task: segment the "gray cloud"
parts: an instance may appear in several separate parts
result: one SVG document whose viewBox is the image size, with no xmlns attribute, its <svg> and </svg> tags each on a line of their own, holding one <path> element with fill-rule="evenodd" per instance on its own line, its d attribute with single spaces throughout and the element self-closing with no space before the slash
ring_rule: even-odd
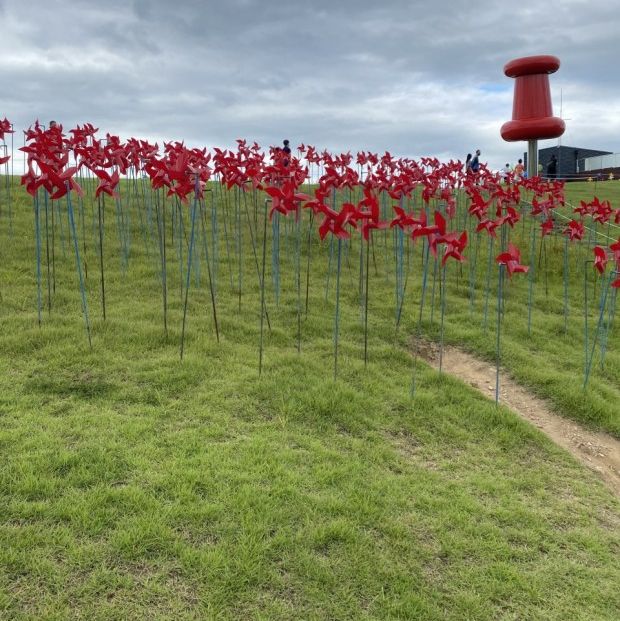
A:
<svg viewBox="0 0 620 621">
<path fill-rule="evenodd" d="M 90 121 L 105 131 L 156 139 L 182 139 L 194 145 L 232 145 L 238 136 L 268 145 L 284 138 L 338 150 L 388 150 L 401 155 L 459 157 L 479 146 L 493 167 L 518 158 L 524 145 L 503 143 L 499 135 L 500 124 L 510 118 L 513 82 L 502 74 L 503 63 L 518 56 L 540 53 L 558 54 L 564 64 L 551 81 L 557 115 L 561 89 L 564 116 L 570 117 L 564 143 L 617 151 L 619 86 L 616 77 L 618 19 L 612 3 L 601 0 L 544 3 L 525 0 L 517 4 L 455 0 L 420 1 L 388 0 L 382 4 L 365 0 L 295 2 L 280 0 L 149 0 L 89 2 L 1 0 L 3 53 L 0 58 L 0 116 L 8 116 L 19 129 L 38 119 L 58 118 L 68 125 Z"/>
</svg>

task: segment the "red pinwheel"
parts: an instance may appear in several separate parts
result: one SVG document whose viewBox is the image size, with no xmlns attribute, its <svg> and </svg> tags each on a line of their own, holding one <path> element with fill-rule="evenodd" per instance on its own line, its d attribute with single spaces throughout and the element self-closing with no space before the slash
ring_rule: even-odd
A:
<svg viewBox="0 0 620 621">
<path fill-rule="evenodd" d="M 542 222 L 541 227 L 542 233 L 542 237 L 544 237 L 552 232 L 554 228 L 554 222 L 551 216 Z"/>
<path fill-rule="evenodd" d="M 582 239 L 584 234 L 584 226 L 582 222 L 575 220 L 570 220 L 568 227 L 564 231 L 571 241 L 577 241 Z"/>
<path fill-rule="evenodd" d="M 595 256 L 594 263 L 594 267 L 601 275 L 605 271 L 608 259 L 605 250 L 599 246 L 595 246 L 593 250 Z"/>
<path fill-rule="evenodd" d="M 592 216 L 595 221 L 602 224 L 606 223 L 609 220 L 613 213 L 610 202 L 607 200 L 600 202 L 597 198 L 597 203 L 593 212 Z"/>
<path fill-rule="evenodd" d="M 490 201 L 483 198 L 480 188 L 476 186 L 466 189 L 470 195 L 472 202 L 468 210 L 470 214 L 474 215 L 480 220 L 484 218 L 488 208 Z"/>
<path fill-rule="evenodd" d="M 497 221 L 491 220 L 487 218 L 483 218 L 477 226 L 476 228 L 476 232 L 480 232 L 485 229 L 489 235 L 496 238 L 495 230 L 500 223 Z"/>
<path fill-rule="evenodd" d="M 118 198 L 118 195 L 115 190 L 119 182 L 119 173 L 117 169 L 111 175 L 106 171 L 102 169 L 94 171 L 96 176 L 98 177 L 100 181 L 95 193 L 96 198 L 100 196 L 103 192 L 114 198 Z"/>
<path fill-rule="evenodd" d="M 14 133 L 14 131 L 10 122 L 6 117 L 2 120 L 0 120 L 0 140 L 4 140 L 5 138 L 5 134 L 10 134 Z"/>
<path fill-rule="evenodd" d="M 610 245 L 610 249 L 612 252 L 613 259 L 616 265 L 615 270 L 616 272 L 620 272 L 620 237 L 617 241 Z M 620 275 L 615 281 L 610 284 L 614 288 L 620 288 Z"/>
<path fill-rule="evenodd" d="M 495 259 L 497 264 L 501 265 L 505 265 L 509 275 L 511 278 L 513 273 L 527 273 L 530 267 L 520 264 L 521 257 L 519 249 L 510 243 L 508 247 L 508 251 L 500 254 Z"/>
<path fill-rule="evenodd" d="M 272 197 L 272 208 L 270 212 L 270 218 L 276 210 L 285 215 L 296 210 L 300 202 L 309 200 L 310 198 L 307 194 L 296 192 L 297 186 L 293 180 L 288 180 L 283 183 L 281 188 L 275 187 L 266 187 L 265 192 Z"/>
<path fill-rule="evenodd" d="M 463 231 L 459 237 L 458 237 L 453 233 L 446 238 L 446 247 L 442 261 L 442 266 L 444 266 L 450 257 L 460 262 L 464 262 L 465 258 L 461 255 L 467 244 L 467 231 Z"/>
<path fill-rule="evenodd" d="M 583 217 L 591 212 L 590 211 L 590 205 L 584 201 L 582 199 L 580 202 L 580 206 L 573 209 L 573 213 L 577 213 Z"/>
<path fill-rule="evenodd" d="M 392 228 L 397 226 L 405 231 L 416 226 L 421 226 L 426 224 L 426 220 L 419 219 L 415 218 L 415 214 L 413 212 L 409 213 L 400 207 L 395 205 L 393 209 L 398 216 L 391 221 L 390 226 Z M 424 211 L 421 215 L 425 217 Z"/>
<path fill-rule="evenodd" d="M 434 218 L 435 225 L 429 226 L 427 224 L 426 215 L 424 211 L 421 214 L 421 220 L 420 225 L 413 229 L 411 237 L 415 240 L 417 237 L 426 236 L 429 238 L 430 248 L 434 255 L 436 255 L 436 236 L 444 234 L 446 225 L 445 220 L 439 211 L 434 213 Z"/>
<path fill-rule="evenodd" d="M 329 231 L 338 238 L 345 239 L 350 237 L 350 233 L 344 227 L 348 224 L 356 228 L 354 219 L 355 209 L 353 205 L 345 203 L 339 213 L 329 209 L 325 212 L 325 218 L 319 229 L 319 235 L 323 240 Z"/>
<path fill-rule="evenodd" d="M 539 201 L 535 196 L 532 200 L 532 206 L 531 215 L 534 216 L 542 214 L 547 218 L 550 216 L 550 212 L 555 206 L 553 198 L 549 198 L 543 201 Z"/>
<path fill-rule="evenodd" d="M 379 202 L 376 196 L 368 186 L 363 189 L 364 194 L 364 198 L 359 202 L 358 207 L 355 211 L 355 218 L 363 221 L 362 230 L 363 238 L 368 242 L 370 230 L 375 229 L 384 229 L 388 227 L 389 223 L 380 221 L 380 211 Z"/>
<path fill-rule="evenodd" d="M 498 223 L 501 225 L 506 223 L 512 228 L 514 228 L 514 224 L 519 221 L 520 217 L 517 211 L 512 207 L 508 206 L 506 209 L 506 214 L 500 218 Z"/>
</svg>

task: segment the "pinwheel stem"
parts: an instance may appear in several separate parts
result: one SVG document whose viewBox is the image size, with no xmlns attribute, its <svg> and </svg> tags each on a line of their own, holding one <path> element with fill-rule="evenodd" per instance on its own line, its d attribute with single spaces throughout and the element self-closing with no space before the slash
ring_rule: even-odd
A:
<svg viewBox="0 0 620 621">
<path fill-rule="evenodd" d="M 36 266 L 37 288 L 37 307 L 38 325 L 41 326 L 42 322 L 42 308 L 41 263 L 41 242 L 39 210 L 39 192 L 37 191 L 34 197 L 35 238 L 36 240 Z"/>
<path fill-rule="evenodd" d="M 425 239 L 423 249 L 424 262 L 422 282 L 422 288 L 420 304 L 418 323 L 420 325 L 422 319 L 425 301 L 425 297 L 428 279 L 428 269 L 429 261 L 430 245 L 427 239 Z"/>
<path fill-rule="evenodd" d="M 201 259 L 200 244 L 196 241 L 194 245 L 193 251 L 194 255 L 192 260 L 193 264 L 194 282 L 196 288 L 200 289 L 201 283 Z M 200 225 L 200 232 L 196 234 L 202 238 L 204 231 Z M 199 201 L 199 209 L 202 213 L 202 201 Z M 201 223 L 201 218 L 199 215 L 199 220 Z"/>
<path fill-rule="evenodd" d="M 254 259 L 257 273 L 257 277 L 259 282 L 259 286 L 261 286 L 262 279 L 259 264 L 256 246 L 255 236 L 250 217 L 249 211 L 247 208 L 247 204 L 245 204 L 246 209 L 245 209 L 248 226 Z M 268 311 L 266 304 L 265 305 L 265 318 L 267 322 L 267 326 L 269 331 L 271 331 L 271 326 Z"/>
<path fill-rule="evenodd" d="M 87 260 L 86 239 L 86 231 L 84 210 L 84 206 L 83 202 L 82 197 L 78 196 L 78 208 L 80 217 L 82 232 L 82 238 L 83 242 L 82 246 L 83 250 L 84 277 L 87 282 L 88 279 L 88 264 Z"/>
<path fill-rule="evenodd" d="M 124 238 L 125 260 L 127 269 L 129 266 L 129 262 L 131 250 L 131 212 L 129 208 L 124 207 L 124 203 L 122 199 L 122 191 L 123 193 L 122 185 L 118 185 L 119 200 L 121 207 L 121 221 L 123 226 Z"/>
<path fill-rule="evenodd" d="M 89 345 L 92 348 L 91 334 L 86 295 L 79 251 L 79 246 L 71 198 L 70 190 L 68 187 L 67 195 L 67 205 L 70 227 L 74 243 L 74 248 L 81 295 L 82 307 Z"/>
<path fill-rule="evenodd" d="M 422 252 L 424 264 L 421 296 L 420 305 L 416 326 L 414 340 L 414 351 L 413 364 L 412 381 L 410 395 L 414 398 L 416 387 L 417 362 L 419 351 L 419 344 L 421 333 L 421 327 L 424 308 L 426 287 L 427 283 L 430 246 L 428 239 L 424 239 L 424 244 Z"/>
<path fill-rule="evenodd" d="M 64 227 L 63 220 L 64 220 L 61 209 L 60 203 L 61 202 L 57 201 L 56 205 L 58 212 L 58 220 L 60 231 L 61 244 L 63 259 L 66 258 L 66 251 L 65 240 Z"/>
<path fill-rule="evenodd" d="M 133 184 L 133 203 L 139 215 L 139 226 L 142 233 L 147 260 L 151 259 L 150 243 L 152 243 L 152 236 L 151 193 L 148 191 L 148 201 L 145 189 L 145 180 L 143 179 L 139 188 L 136 171 L 134 168 L 131 175 Z"/>
<path fill-rule="evenodd" d="M 495 399 L 496 405 L 499 404 L 500 376 L 500 367 L 501 349 L 500 345 L 502 313 L 503 299 L 504 265 L 499 264 L 498 285 L 497 314 L 496 354 L 496 376 Z"/>
<path fill-rule="evenodd" d="M 227 191 L 225 202 L 222 202 L 223 220 L 227 262 L 229 274 L 231 290 L 234 290 L 231 255 L 228 228 L 229 194 Z M 220 193 L 223 193 L 223 184 L 217 184 L 220 188 Z"/>
<path fill-rule="evenodd" d="M 56 276 L 55 263 L 55 229 L 54 204 L 52 200 L 51 205 L 51 229 L 52 247 L 51 251 L 52 271 L 52 291 L 54 295 L 56 291 L 56 281 L 55 274 Z M 49 304 L 51 307 L 51 302 Z"/>
<path fill-rule="evenodd" d="M 370 246 L 370 237 L 373 232 L 369 231 L 369 238 L 366 244 L 366 259 L 365 278 L 364 295 L 365 299 L 364 304 L 364 362 L 366 368 L 368 359 L 368 315 L 369 293 L 369 268 Z"/>
<path fill-rule="evenodd" d="M 167 325 L 167 272 L 166 249 L 166 226 L 165 215 L 166 211 L 165 206 L 165 202 L 163 202 L 161 210 L 161 222 L 160 219 L 160 213 L 159 194 L 157 194 L 156 207 L 156 213 L 160 251 L 161 267 L 162 298 L 163 308 L 163 312 L 164 332 L 167 339 L 168 334 Z"/>
<path fill-rule="evenodd" d="M 490 236 L 488 244 L 488 257 L 486 279 L 485 293 L 484 314 L 483 325 L 484 333 L 486 336 L 488 324 L 488 311 L 489 303 L 490 283 L 493 261 L 493 256 L 494 238 Z"/>
<path fill-rule="evenodd" d="M 326 280 L 325 293 L 325 299 L 327 302 L 328 296 L 330 279 L 332 267 L 333 249 L 334 244 L 334 240 L 333 236 L 330 236 L 328 264 Z"/>
<path fill-rule="evenodd" d="M 408 267 L 405 274 L 404 283 L 400 303 L 398 310 L 396 321 L 396 333 L 398 331 L 402 316 L 402 312 L 404 305 L 407 288 L 409 277 L 409 267 Z"/>
<path fill-rule="evenodd" d="M 262 373 L 263 352 L 264 330 L 265 304 L 265 279 L 266 257 L 267 235 L 268 207 L 269 199 L 265 199 L 263 231 L 262 262 L 262 270 L 260 282 L 261 286 L 261 302 L 260 325 L 259 359 L 259 377 Z"/>
<path fill-rule="evenodd" d="M 590 351 L 587 358 L 584 381 L 584 389 L 586 388 L 590 377 L 595 352 L 596 344 L 603 326 L 608 293 L 613 277 L 613 272 L 606 281 L 603 287 L 599 309 L 599 316 L 596 329 Z"/>
<path fill-rule="evenodd" d="M 472 314 L 474 309 L 475 295 L 475 288 L 477 277 L 477 261 L 480 242 L 480 235 L 478 232 L 476 235 L 476 242 L 474 250 L 474 254 L 472 262 L 470 264 L 470 284 L 469 288 L 470 308 L 470 314 Z"/>
<path fill-rule="evenodd" d="M 11 157 L 10 164 L 11 162 L 10 180 L 8 184 L 8 198 L 9 220 L 9 233 L 12 238 L 13 234 L 12 211 L 12 195 L 14 175 L 14 133 L 11 133 Z M 11 129 L 13 129 L 13 125 L 11 123 Z M 7 166 L 7 175 L 8 173 L 8 164 Z"/>
<path fill-rule="evenodd" d="M 371 237 L 371 245 L 373 261 L 374 270 L 375 276 L 378 276 L 378 269 L 376 255 L 374 237 Z"/>
<path fill-rule="evenodd" d="M 364 248 L 363 237 L 360 241 L 359 264 L 359 270 L 358 289 L 360 312 L 360 319 L 363 324 L 364 318 L 364 289 L 365 285 L 364 274 Z"/>
<path fill-rule="evenodd" d="M 297 352 L 301 353 L 301 270 L 301 206 L 298 202 L 295 217 L 296 236 L 295 243 L 295 280 L 297 300 Z"/>
<path fill-rule="evenodd" d="M 280 282 L 280 272 L 279 268 L 280 264 L 280 212 L 274 211 L 272 217 L 272 277 L 276 306 L 279 306 Z"/>
<path fill-rule="evenodd" d="M 105 284 L 104 265 L 103 236 L 102 202 L 100 195 L 98 198 L 98 221 L 99 243 L 100 273 L 101 277 L 100 279 L 102 302 L 102 310 L 103 320 L 106 320 Z"/>
<path fill-rule="evenodd" d="M 196 174 L 196 185 L 192 207 L 191 218 L 190 238 L 187 262 L 187 269 L 185 287 L 185 293 L 183 310 L 182 331 L 181 336 L 180 359 L 183 360 L 185 333 L 186 321 L 188 301 L 190 284 L 191 284 L 191 272 L 194 254 L 195 224 L 198 200 L 199 184 L 198 176 Z"/>
<path fill-rule="evenodd" d="M 51 289 L 50 266 L 50 259 L 49 236 L 49 219 L 48 215 L 49 211 L 48 206 L 48 194 L 46 190 L 44 190 L 45 225 L 46 245 L 46 256 L 47 278 L 47 287 L 48 309 L 48 314 L 51 314 Z"/>
<path fill-rule="evenodd" d="M 8 226 L 9 235 L 12 239 L 13 235 L 12 208 L 11 190 L 12 182 L 12 173 L 10 178 L 9 175 L 9 165 L 7 161 L 4 165 L 5 183 L 5 189 L 8 209 L 9 227 Z M 4 155 L 8 154 L 8 146 L 7 144 L 0 145 L 4 150 Z M 11 166 L 13 166 L 13 153 L 11 148 Z M 13 138 L 13 134 L 11 134 L 11 138 Z M 1 215 L 1 209 L 0 211 L 0 217 Z"/>
<path fill-rule="evenodd" d="M 535 270 L 536 237 L 536 228 L 531 228 L 531 241 L 530 266 L 528 276 L 528 336 L 531 336 L 532 310 L 533 305 Z"/>
<path fill-rule="evenodd" d="M 338 363 L 339 328 L 340 310 L 340 284 L 341 268 L 342 246 L 342 239 L 338 237 L 337 252 L 337 262 L 336 285 L 336 306 L 335 311 L 334 334 L 334 379 L 337 379 Z"/>
<path fill-rule="evenodd" d="M 568 316 L 569 312 L 568 291 L 569 272 L 568 249 L 568 237 L 565 237 L 564 243 L 563 264 L 563 280 L 564 314 L 564 334 L 567 334 L 568 330 Z"/>
<path fill-rule="evenodd" d="M 611 298 L 608 303 L 608 309 L 607 320 L 604 326 L 603 333 L 601 337 L 600 367 L 603 371 L 607 347 L 608 339 L 615 313 L 618 288 L 613 288 L 611 292 Z M 611 276 L 617 275 L 619 271 L 613 271 Z"/>
<path fill-rule="evenodd" d="M 237 187 L 236 192 L 236 223 L 238 263 L 238 306 L 240 312 L 241 310 L 243 278 L 243 234 L 241 222 L 241 208 L 238 194 L 240 190 Z"/>
<path fill-rule="evenodd" d="M 593 263 L 591 259 L 584 261 L 584 351 L 584 379 L 586 375 L 588 364 L 589 340 L 589 313 L 588 286 L 587 265 Z"/>
<path fill-rule="evenodd" d="M 400 309 L 402 305 L 402 299 L 404 296 L 404 245 L 403 241 L 404 235 L 402 228 L 398 227 L 395 230 L 395 247 L 396 269 L 396 294 L 395 317 L 395 323 L 398 325 Z"/>
<path fill-rule="evenodd" d="M 211 272 L 213 292 L 217 294 L 217 281 L 219 262 L 218 226 L 217 212 L 215 206 L 215 193 L 212 189 L 210 196 L 211 196 L 211 209 L 210 213 L 211 217 L 211 225 L 212 247 L 211 257 L 212 265 Z"/>
<path fill-rule="evenodd" d="M 437 279 L 438 265 L 438 260 L 437 256 L 434 256 L 433 267 L 433 282 L 431 294 L 431 306 L 430 323 L 433 324 L 434 319 L 435 301 L 436 283 Z"/>
<path fill-rule="evenodd" d="M 184 300 L 184 275 L 183 271 L 184 261 L 183 245 L 184 231 L 183 216 L 182 207 L 177 196 L 174 206 L 175 212 L 178 216 L 177 232 L 178 244 L 179 272 L 180 300 Z"/>
<path fill-rule="evenodd" d="M 547 248 L 546 239 L 543 237 L 541 241 L 541 248 L 543 257 L 544 267 L 545 296 L 548 298 L 549 289 L 548 284 L 548 263 Z"/>
<path fill-rule="evenodd" d="M 390 281 L 389 280 L 389 260 L 388 237 L 388 231 L 386 228 L 384 231 L 384 256 L 385 278 L 386 282 Z M 384 192 L 382 192 L 381 197 L 381 208 L 386 220 L 387 208 L 387 194 Z"/>
<path fill-rule="evenodd" d="M 309 302 L 310 273 L 311 258 L 312 250 L 312 236 L 313 228 L 314 212 L 311 210 L 308 229 L 307 244 L 307 258 L 306 281 L 305 308 L 305 313 L 306 317 L 308 316 Z"/>
<path fill-rule="evenodd" d="M 212 262 L 209 256 L 207 235 L 206 232 L 206 219 L 205 210 L 202 209 L 202 202 L 201 205 L 201 216 L 203 247 L 207 268 L 211 301 L 212 307 L 212 311 L 217 342 L 219 343 L 219 329 L 217 317 L 215 288 L 212 276 L 213 271 L 211 266 Z"/>
<path fill-rule="evenodd" d="M 121 259 L 121 266 L 124 273 L 127 267 L 126 262 L 126 257 L 124 245 L 124 238 L 121 219 L 120 210 L 121 209 L 118 197 L 115 201 L 115 210 L 117 230 L 117 234 L 119 243 L 119 247 Z"/>
<path fill-rule="evenodd" d="M 446 268 L 445 264 L 442 268 L 440 287 L 441 304 L 440 327 L 440 341 L 439 364 L 439 373 L 442 374 L 443 364 L 444 336 L 444 323 L 446 300 Z"/>
</svg>

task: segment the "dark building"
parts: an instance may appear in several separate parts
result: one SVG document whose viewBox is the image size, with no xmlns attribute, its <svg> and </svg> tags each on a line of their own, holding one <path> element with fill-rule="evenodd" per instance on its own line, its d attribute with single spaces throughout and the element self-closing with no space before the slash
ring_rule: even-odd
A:
<svg viewBox="0 0 620 621">
<path fill-rule="evenodd" d="M 611 152 L 591 149 L 579 148 L 562 145 L 540 149 L 538 153 L 539 162 L 543 167 L 542 176 L 546 174 L 547 165 L 550 160 L 552 155 L 556 155 L 558 161 L 557 168 L 557 177 L 572 177 L 584 171 L 579 169 L 579 162 L 586 158 L 596 156 L 612 154 Z M 524 153 L 525 168 L 527 169 L 527 153 Z"/>
</svg>

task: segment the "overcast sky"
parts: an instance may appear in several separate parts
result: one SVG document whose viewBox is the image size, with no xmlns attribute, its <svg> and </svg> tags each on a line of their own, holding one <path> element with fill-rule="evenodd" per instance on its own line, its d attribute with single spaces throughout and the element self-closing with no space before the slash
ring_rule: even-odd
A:
<svg viewBox="0 0 620 621">
<path fill-rule="evenodd" d="M 511 119 L 513 80 L 503 76 L 503 64 L 516 57 L 535 54 L 555 54 L 563 61 L 560 70 L 550 77 L 555 116 L 560 116 L 560 92 L 567 126 L 562 144 L 620 152 L 620 5 L 610 0 L 517 1 L 403 0 L 108 0 L 0 0 L 0 118 L 6 116 L 21 130 L 37 119 L 61 121 L 65 127 L 90 121 L 106 132 L 151 139 L 184 140 L 191 146 L 232 146 L 239 136 L 265 145 L 278 143 L 284 138 L 333 150 L 388 150 L 397 155 L 459 158 L 479 147 L 492 168 L 521 157 L 525 144 L 503 142 L 498 132 L 502 123 Z"/>
</svg>

